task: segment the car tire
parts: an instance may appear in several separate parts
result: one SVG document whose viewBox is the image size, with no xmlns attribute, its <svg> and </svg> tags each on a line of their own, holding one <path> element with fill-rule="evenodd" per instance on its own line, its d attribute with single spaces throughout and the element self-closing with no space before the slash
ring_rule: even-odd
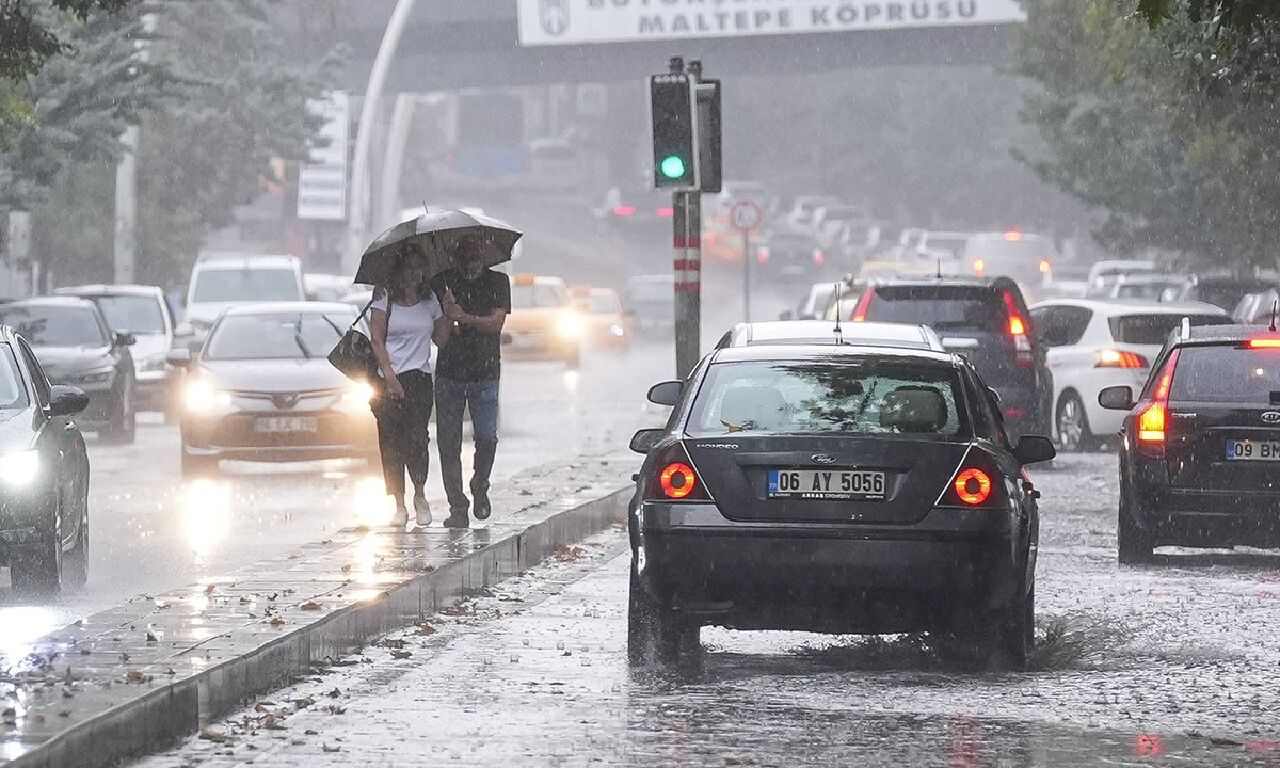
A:
<svg viewBox="0 0 1280 768">
<path fill-rule="evenodd" d="M 1030 588 L 1005 611 L 998 626 L 998 654 L 997 663 L 1003 668 L 1015 670 L 1025 670 L 1034 650 L 1035 610 L 1035 584 L 1033 579 Z"/>
<path fill-rule="evenodd" d="M 1086 410 L 1083 402 L 1076 392 L 1068 392 L 1061 397 L 1055 412 L 1054 432 L 1060 450 L 1064 452 L 1081 452 L 1093 450 L 1097 446 L 1097 441 L 1090 429 Z"/>
<path fill-rule="evenodd" d="M 1130 492 L 1122 478 L 1121 483 L 1117 525 L 1117 557 L 1119 563 L 1128 565 L 1149 563 L 1153 561 L 1155 541 L 1152 532 L 1139 527 L 1136 518 L 1135 501 L 1130 498 Z"/>
<path fill-rule="evenodd" d="M 115 398 L 115 404 L 107 424 L 103 428 L 100 433 L 100 439 L 111 444 L 122 445 L 129 445 L 134 443 L 136 430 L 136 411 L 134 401 L 134 385 L 131 379 L 126 379 L 119 393 Z"/>
<path fill-rule="evenodd" d="M 642 666 L 656 663 L 660 665 L 673 664 L 688 656 L 692 656 L 700 647 L 700 626 L 661 606 L 648 595 L 640 584 L 638 575 L 632 567 L 629 584 L 628 619 L 628 661 L 633 666 Z"/>
<path fill-rule="evenodd" d="M 88 525 L 87 506 L 87 498 L 82 501 L 81 514 L 81 520 L 76 543 L 72 550 L 63 555 L 62 585 L 74 589 L 82 588 L 87 582 L 88 570 L 89 529 Z"/>
<path fill-rule="evenodd" d="M 181 473 L 184 478 L 200 476 L 207 476 L 216 474 L 219 465 L 216 456 L 208 456 L 190 453 L 185 441 L 181 447 Z"/>
<path fill-rule="evenodd" d="M 24 595 L 56 595 L 60 592 L 63 566 L 60 542 L 56 530 L 45 533 L 39 542 L 23 549 L 10 562 L 12 586 L 17 593 Z"/>
</svg>

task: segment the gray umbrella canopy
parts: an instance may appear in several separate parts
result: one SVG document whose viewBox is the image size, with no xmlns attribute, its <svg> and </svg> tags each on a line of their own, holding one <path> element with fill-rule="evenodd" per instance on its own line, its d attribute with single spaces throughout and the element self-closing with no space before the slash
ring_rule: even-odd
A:
<svg viewBox="0 0 1280 768">
<path fill-rule="evenodd" d="M 507 223 L 481 214 L 454 210 L 431 211 L 387 229 L 370 244 L 363 255 L 354 280 L 356 284 L 386 285 L 392 278 L 397 256 L 409 245 L 417 246 L 415 251 L 427 264 L 430 277 L 456 266 L 456 253 L 459 242 L 468 237 L 475 238 L 479 245 L 480 259 L 487 268 L 510 260 L 515 244 L 523 234 Z"/>
</svg>

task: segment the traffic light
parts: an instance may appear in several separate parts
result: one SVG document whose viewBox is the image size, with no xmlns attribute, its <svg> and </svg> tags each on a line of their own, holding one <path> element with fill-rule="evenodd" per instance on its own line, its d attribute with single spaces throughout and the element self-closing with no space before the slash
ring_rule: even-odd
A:
<svg viewBox="0 0 1280 768">
<path fill-rule="evenodd" d="M 695 86 L 698 112 L 698 171 L 701 193 L 720 193 L 722 188 L 721 142 L 721 84 L 719 80 L 702 80 Z"/>
<path fill-rule="evenodd" d="M 698 162 L 695 105 L 691 81 L 687 75 L 674 73 L 650 77 L 654 180 L 655 188 L 693 190 L 698 188 Z"/>
</svg>

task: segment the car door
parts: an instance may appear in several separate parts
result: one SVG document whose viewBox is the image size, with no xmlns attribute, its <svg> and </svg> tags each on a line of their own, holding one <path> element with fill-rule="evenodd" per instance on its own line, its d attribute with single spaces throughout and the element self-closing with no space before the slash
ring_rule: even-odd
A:
<svg viewBox="0 0 1280 768">
<path fill-rule="evenodd" d="M 34 353 L 24 339 L 18 339 L 18 346 L 32 384 L 33 395 L 39 407 L 44 421 L 39 439 L 39 446 L 42 456 L 51 459 L 56 484 L 62 500 L 76 500 L 84 498 L 87 491 L 89 469 L 86 445 L 73 418 L 64 416 L 48 416 L 48 409 L 52 396 L 51 387 L 47 377 Z M 74 537 L 81 521 L 77 519 L 65 520 L 61 521 L 64 543 Z M 65 504 L 60 509 L 65 512 L 79 507 Z"/>
</svg>

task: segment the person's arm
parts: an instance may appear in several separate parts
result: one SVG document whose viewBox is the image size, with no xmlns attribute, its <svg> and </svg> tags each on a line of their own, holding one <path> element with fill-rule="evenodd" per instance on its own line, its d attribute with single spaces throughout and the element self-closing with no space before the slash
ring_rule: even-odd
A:
<svg viewBox="0 0 1280 768">
<path fill-rule="evenodd" d="M 475 328 L 483 333 L 494 334 L 500 333 L 508 314 L 506 309 L 497 309 L 487 315 L 472 315 L 460 310 L 459 315 L 456 319 L 460 325 L 466 325 Z"/>
<path fill-rule="evenodd" d="M 371 320 L 370 324 L 371 338 L 374 354 L 378 362 L 379 369 L 386 384 L 386 394 L 393 399 L 403 398 L 405 393 L 391 363 L 386 345 L 386 340 L 388 331 L 389 317 L 387 310 L 375 306 L 371 308 Z M 387 301 L 388 310 L 390 300 L 388 296 Z"/>
<path fill-rule="evenodd" d="M 454 321 L 445 315 L 442 308 L 440 314 L 434 317 L 434 321 L 432 335 L 432 340 L 438 348 L 443 348 L 448 341 L 453 331 Z"/>
</svg>

